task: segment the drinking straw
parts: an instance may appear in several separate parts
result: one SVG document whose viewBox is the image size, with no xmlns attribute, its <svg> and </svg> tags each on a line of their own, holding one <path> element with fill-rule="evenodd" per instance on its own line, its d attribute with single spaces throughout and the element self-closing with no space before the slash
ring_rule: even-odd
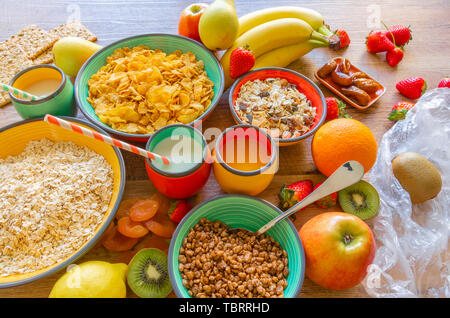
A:
<svg viewBox="0 0 450 318">
<path fill-rule="evenodd" d="M 36 96 L 23 91 L 6 84 L 2 83 L 0 83 L 0 86 L 3 91 L 8 92 L 9 92 L 20 98 L 24 99 L 28 101 L 33 101 L 38 99 L 40 98 Z"/>
<path fill-rule="evenodd" d="M 135 146 L 99 133 L 83 127 L 79 125 L 69 122 L 51 115 L 47 114 L 43 119 L 48 123 L 53 124 L 72 131 L 82 134 L 86 136 L 106 143 L 117 147 L 134 153 L 140 155 L 149 159 L 153 159 L 157 158 L 165 164 L 169 166 L 170 162 L 166 157 L 156 154 Z"/>
</svg>

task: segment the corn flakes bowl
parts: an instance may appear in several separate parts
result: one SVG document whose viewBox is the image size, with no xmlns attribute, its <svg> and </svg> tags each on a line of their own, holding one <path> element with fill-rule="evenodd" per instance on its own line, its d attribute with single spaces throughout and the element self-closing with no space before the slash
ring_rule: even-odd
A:
<svg viewBox="0 0 450 318">
<path fill-rule="evenodd" d="M 224 76 L 222 68 L 214 54 L 197 42 L 182 36 L 167 34 L 147 34 L 130 37 L 113 43 L 100 50 L 88 59 L 78 73 L 75 84 L 75 98 L 82 113 L 93 123 L 112 134 L 126 139 L 146 142 L 154 131 L 167 125 L 179 123 L 197 126 L 210 115 L 219 101 L 224 89 Z"/>
</svg>

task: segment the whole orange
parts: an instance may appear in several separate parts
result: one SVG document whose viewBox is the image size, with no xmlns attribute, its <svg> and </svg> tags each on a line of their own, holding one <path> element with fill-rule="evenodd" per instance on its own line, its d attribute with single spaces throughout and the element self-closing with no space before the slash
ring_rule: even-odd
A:
<svg viewBox="0 0 450 318">
<path fill-rule="evenodd" d="M 375 137 L 369 128 L 361 122 L 354 119 L 340 118 L 328 122 L 318 129 L 313 139 L 311 146 L 312 156 L 316 166 L 320 172 L 327 176 L 331 175 L 337 168 L 347 161 L 354 160 L 359 162 L 363 165 L 366 173 L 372 167 L 376 160 L 377 154 L 377 145 Z"/>
</svg>

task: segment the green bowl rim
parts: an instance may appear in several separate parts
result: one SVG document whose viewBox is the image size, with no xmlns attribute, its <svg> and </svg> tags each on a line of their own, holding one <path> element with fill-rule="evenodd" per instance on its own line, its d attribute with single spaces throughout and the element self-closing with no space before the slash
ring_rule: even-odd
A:
<svg viewBox="0 0 450 318">
<path fill-rule="evenodd" d="M 150 138 L 152 134 L 134 134 L 122 132 L 114 129 L 109 126 L 105 127 L 98 123 L 97 119 L 93 118 L 83 107 L 79 96 L 79 87 L 82 74 L 91 61 L 111 47 L 126 41 L 136 38 L 162 36 L 184 39 L 196 45 L 201 49 L 202 49 L 212 57 L 219 69 L 220 75 L 220 85 L 218 93 L 217 100 L 209 106 L 209 108 L 200 116 L 187 125 L 194 125 L 206 119 L 212 112 L 220 101 L 224 91 L 225 83 L 225 78 L 223 69 L 221 63 L 215 55 L 201 43 L 187 37 L 179 35 L 166 33 L 148 33 L 146 34 L 141 34 L 128 37 L 113 42 L 99 50 L 87 59 L 80 69 L 76 77 L 74 86 L 76 103 L 79 109 L 88 120 L 96 125 L 98 125 L 103 129 L 112 134 L 129 139 L 146 139 Z"/>
<path fill-rule="evenodd" d="M 114 146 L 112 146 L 119 161 L 120 171 L 120 182 L 118 196 L 114 206 L 112 209 L 110 214 L 103 225 L 91 239 L 87 243 L 84 247 L 80 249 L 73 255 L 58 265 L 47 271 L 41 273 L 41 274 L 24 279 L 16 281 L 4 283 L 0 283 L 0 289 L 22 285 L 45 277 L 55 273 L 61 270 L 67 266 L 75 262 L 89 251 L 94 246 L 104 233 L 113 220 L 121 201 L 125 189 L 126 171 L 124 160 L 122 155 L 118 148 Z M 110 135 L 99 127 L 90 123 L 83 119 L 67 116 L 57 116 L 60 118 L 86 125 L 95 130 L 106 135 Z M 39 117 L 35 118 L 29 119 L 13 123 L 4 127 L 0 128 L 0 133 L 12 128 L 35 121 L 43 121 L 43 117 Z"/>
<path fill-rule="evenodd" d="M 174 271 L 172 258 L 174 253 L 174 245 L 177 238 L 180 230 L 188 218 L 193 214 L 201 207 L 215 200 L 228 197 L 238 197 L 247 199 L 251 199 L 263 203 L 271 208 L 280 214 L 284 213 L 271 203 L 265 200 L 258 197 L 254 197 L 246 195 L 240 194 L 220 194 L 207 199 L 194 207 L 188 214 L 184 216 L 180 223 L 178 225 L 174 233 L 170 242 L 168 257 L 168 267 L 169 277 L 174 291 L 177 297 L 183 297 L 181 292 L 181 288 L 175 283 L 175 275 Z M 303 283 L 305 274 L 305 257 L 303 245 L 297 229 L 289 218 L 286 218 L 285 221 L 287 221 L 289 225 L 295 234 L 300 248 L 300 255 L 301 263 L 300 276 L 301 276 L 294 293 L 295 297 L 300 293 Z"/>
<path fill-rule="evenodd" d="M 279 139 L 281 138 L 274 138 L 274 141 L 281 144 L 285 143 L 289 144 L 298 142 L 308 137 L 316 132 L 318 128 L 322 125 L 326 118 L 327 112 L 326 102 L 325 97 L 323 93 L 317 85 L 310 79 L 304 75 L 300 73 L 290 69 L 278 67 L 264 67 L 262 68 L 258 68 L 244 74 L 235 81 L 231 87 L 228 99 L 230 110 L 235 120 L 241 124 L 245 124 L 237 114 L 234 108 L 233 101 L 233 94 L 238 84 L 250 74 L 268 70 L 274 70 L 291 73 L 292 74 L 303 79 L 310 84 L 319 95 L 322 101 L 322 115 L 317 125 L 313 129 L 306 133 L 300 136 L 293 138 Z"/>
</svg>

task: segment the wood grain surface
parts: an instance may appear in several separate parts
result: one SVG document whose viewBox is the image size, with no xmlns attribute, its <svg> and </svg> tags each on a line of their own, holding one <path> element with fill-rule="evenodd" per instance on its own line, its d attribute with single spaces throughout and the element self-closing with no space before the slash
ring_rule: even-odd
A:
<svg viewBox="0 0 450 318">
<path fill-rule="evenodd" d="M 365 123 L 373 132 L 378 142 L 393 125 L 386 117 L 393 105 L 400 100 L 407 100 L 396 91 L 395 83 L 408 77 L 420 76 L 427 80 L 429 89 L 436 88 L 440 79 L 450 74 L 449 55 L 450 26 L 448 19 L 450 4 L 449 0 L 367 1 L 356 1 L 342 0 L 338 2 L 327 0 L 308 1 L 302 0 L 271 1 L 267 0 L 236 0 L 236 7 L 239 15 L 263 8 L 279 5 L 294 5 L 310 7 L 320 12 L 332 29 L 341 28 L 347 30 L 352 42 L 349 48 L 336 52 L 326 49 L 317 49 L 288 66 L 316 81 L 313 76 L 314 71 L 332 57 L 343 56 L 384 85 L 388 90 L 381 99 L 366 111 L 349 108 L 348 112 L 352 117 Z M 106 0 L 51 1 L 37 0 L 15 1 L 0 1 L 2 16 L 0 23 L 0 40 L 6 39 L 26 25 L 35 24 L 45 29 L 50 29 L 73 18 L 78 19 L 99 37 L 98 43 L 104 45 L 124 37 L 139 34 L 156 32 L 177 33 L 178 15 L 191 1 L 162 0 L 155 1 L 125 0 L 110 1 Z M 400 24 L 411 25 L 413 40 L 406 46 L 404 59 L 395 69 L 386 64 L 384 54 L 371 55 L 365 51 L 365 38 L 371 29 L 382 29 L 371 24 L 373 15 L 378 10 L 383 21 L 389 25 Z M 310 152 L 310 139 L 299 144 L 280 149 L 280 163 L 278 172 L 269 188 L 262 193 L 260 197 L 276 204 L 278 191 L 282 184 L 308 178 L 316 182 L 323 179 L 314 166 Z M 149 194 L 155 191 L 146 176 L 143 158 L 123 152 L 126 163 L 127 175 L 126 197 Z M 53 285 L 63 272 L 60 272 L 47 278 L 22 286 L 0 290 L 0 297 L 47 297 Z M 322 288 L 306 278 L 300 297 L 368 297 L 361 285 L 346 291 L 333 291 Z M 216 127 L 222 130 L 234 124 L 227 101 L 229 92 L 225 92 L 219 104 L 209 119 L 204 123 L 203 128 Z M 94 260 L 118 261 L 121 256 L 99 247 L 92 250 L 79 261 Z M 197 201 L 223 193 L 212 175 L 198 196 Z M 11 104 L 0 109 L 0 127 L 21 120 Z M 326 210 L 309 207 L 296 215 L 295 225 L 299 228 L 310 218 Z M 324 86 L 318 85 L 326 96 L 333 96 Z M 135 296 L 129 291 L 129 297 Z"/>
</svg>

